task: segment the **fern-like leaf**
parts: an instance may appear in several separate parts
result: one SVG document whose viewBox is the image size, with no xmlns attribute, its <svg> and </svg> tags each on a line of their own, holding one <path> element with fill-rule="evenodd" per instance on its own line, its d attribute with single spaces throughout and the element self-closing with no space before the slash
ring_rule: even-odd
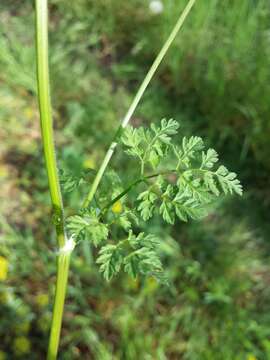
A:
<svg viewBox="0 0 270 360">
<path fill-rule="evenodd" d="M 97 247 L 102 241 L 107 239 L 108 235 L 108 226 L 100 221 L 96 213 L 95 209 L 91 209 L 82 215 L 78 215 L 70 216 L 67 220 L 67 227 L 73 237 L 78 240 L 82 240 L 86 239 L 92 242 Z"/>
<path fill-rule="evenodd" d="M 216 175 L 220 185 L 222 189 L 225 194 L 230 193 L 232 194 L 235 193 L 241 196 L 243 192 L 242 186 L 237 178 L 237 175 L 233 172 L 229 172 L 229 170 L 224 166 L 220 166 L 216 172 Z"/>
<path fill-rule="evenodd" d="M 103 246 L 99 252 L 99 255 L 97 260 L 97 264 L 100 264 L 100 271 L 104 276 L 107 281 L 108 281 L 119 272 L 123 263 L 123 254 L 121 250 L 118 245 L 108 244 L 110 245 Z"/>
</svg>

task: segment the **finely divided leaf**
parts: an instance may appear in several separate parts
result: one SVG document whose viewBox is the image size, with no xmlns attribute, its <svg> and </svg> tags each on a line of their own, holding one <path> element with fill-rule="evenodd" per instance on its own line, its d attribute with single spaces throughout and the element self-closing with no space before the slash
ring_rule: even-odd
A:
<svg viewBox="0 0 270 360">
<path fill-rule="evenodd" d="M 194 158 L 195 153 L 202 150 L 204 147 L 203 139 L 197 136 L 192 136 L 189 138 L 184 137 L 182 141 L 182 148 L 185 155 L 191 157 L 189 158 Z"/>
<path fill-rule="evenodd" d="M 127 126 L 127 127 L 124 131 L 121 138 L 123 144 L 127 146 L 129 150 L 126 150 L 126 153 L 132 156 L 136 156 L 140 158 L 143 154 L 143 148 L 141 147 L 141 143 L 143 142 L 145 137 L 144 130 L 143 128 L 139 128 L 137 129 L 130 126 Z"/>
<path fill-rule="evenodd" d="M 181 220 L 186 222 L 190 218 L 194 220 L 196 220 L 200 219 L 206 215 L 206 207 L 202 206 L 202 204 L 198 201 L 192 198 L 190 198 L 185 192 L 183 193 L 178 193 L 173 200 L 173 203 L 175 207 L 175 210 L 176 214 Z"/>
<path fill-rule="evenodd" d="M 237 194 L 241 196 L 243 192 L 242 186 L 237 178 L 236 179 L 237 175 L 235 173 L 231 172 L 224 166 L 220 166 L 216 172 L 216 175 L 220 185 L 224 193 L 227 194 L 228 192 L 232 194 L 235 192 Z"/>
<path fill-rule="evenodd" d="M 123 144 L 129 148 L 126 151 L 129 155 L 138 157 L 143 167 L 146 163 L 150 163 L 153 168 L 157 167 L 166 154 L 169 146 L 171 146 L 171 137 L 176 134 L 179 127 L 179 123 L 172 119 L 168 120 L 162 119 L 159 127 L 153 124 L 152 124 L 150 129 L 146 130 L 142 127 L 135 129 L 130 126 L 126 128 L 123 134 L 121 139 Z"/>
<path fill-rule="evenodd" d="M 191 161 L 196 158 L 197 154 L 204 148 L 204 144 L 202 139 L 199 137 L 195 136 L 191 136 L 190 138 L 185 137 L 183 138 L 181 146 L 174 146 L 174 151 L 178 159 L 178 167 L 181 167 L 180 166 L 185 168 L 190 166 Z"/>
<path fill-rule="evenodd" d="M 99 245 L 102 241 L 107 239 L 108 235 L 108 229 L 107 225 L 101 222 L 100 221 L 95 213 L 94 208 L 92 212 L 91 210 L 83 215 L 78 215 L 70 216 L 67 220 L 67 227 L 70 232 L 77 240 L 81 240 L 86 239 L 92 241 L 95 246 Z"/>
<path fill-rule="evenodd" d="M 177 134 L 179 126 L 176 121 L 163 119 L 159 126 L 151 125 L 150 129 L 128 127 L 124 130 L 121 138 L 122 142 L 127 148 L 126 152 L 130 155 L 139 157 L 142 182 L 148 186 L 137 198 L 139 202 L 138 209 L 143 220 L 149 220 L 153 215 L 155 211 L 160 213 L 165 221 L 173 225 L 176 217 L 185 222 L 190 219 L 197 220 L 206 216 L 213 200 L 219 196 L 221 192 L 242 195 L 242 187 L 234 172 L 230 172 L 223 166 L 216 168 L 218 160 L 218 153 L 213 149 L 204 150 L 204 144 L 202 139 L 196 136 L 184 137 L 179 146 L 172 144 L 172 136 Z M 141 274 L 162 279 L 163 275 L 159 252 L 160 245 L 159 241 L 155 236 L 142 233 L 133 234 L 130 218 L 126 207 L 120 203 L 113 206 L 114 222 L 130 233 L 128 237 L 114 245 L 106 245 L 100 250 L 97 262 L 105 278 L 109 280 L 122 269 L 134 278 Z M 71 217 L 67 227 L 78 237 L 90 237 L 95 245 L 108 237 L 108 226 L 101 222 L 94 208 L 83 214 Z M 145 176 L 146 164 L 151 164 L 155 170 L 153 175 Z M 161 160 L 168 160 L 163 169 L 159 171 L 155 168 L 160 165 Z M 157 177 L 156 181 L 150 185 L 150 179 Z M 173 161 L 166 156 L 175 154 Z M 171 164 L 175 164 L 174 168 L 169 171 Z M 133 214 L 132 210 L 128 210 Z"/>
<path fill-rule="evenodd" d="M 158 198 L 157 194 L 156 194 L 150 190 L 147 190 L 140 194 L 137 199 L 141 201 L 138 207 L 138 211 L 140 212 L 142 217 L 144 221 L 149 220 L 153 215 L 153 214 L 155 207 L 154 205 L 156 201 Z"/>
<path fill-rule="evenodd" d="M 177 133 L 179 126 L 178 122 L 172 119 L 170 119 L 167 121 L 166 119 L 162 119 L 161 122 L 160 127 L 158 127 L 153 124 L 151 125 L 151 129 L 153 130 L 156 139 L 166 144 L 170 144 L 171 136 L 177 134 Z"/>
<path fill-rule="evenodd" d="M 162 271 L 162 265 L 159 257 L 156 252 L 147 247 L 143 247 L 139 249 L 134 251 L 127 256 L 124 260 L 124 271 L 134 278 L 136 278 L 139 273 L 146 275 L 149 273 L 160 272 Z"/>
<path fill-rule="evenodd" d="M 188 170 L 187 170 L 180 176 L 177 182 L 178 188 L 180 192 L 180 193 L 184 193 L 191 198 L 200 202 L 201 203 L 208 203 L 213 200 L 213 198 L 207 187 L 204 185 L 200 178 L 198 178 L 194 175 L 192 171 Z"/>
<path fill-rule="evenodd" d="M 125 257 L 124 262 L 124 271 L 130 275 L 135 278 L 140 273 L 144 275 L 150 274 L 161 274 L 162 270 L 162 265 L 158 253 L 160 241 L 153 235 L 147 235 L 146 237 L 144 233 L 140 233 L 136 235 L 130 230 L 128 238 L 128 242 L 133 250 Z"/>
<path fill-rule="evenodd" d="M 59 172 L 60 184 L 63 191 L 64 192 L 69 193 L 75 190 L 80 185 L 81 179 L 80 177 L 77 177 L 73 175 L 70 173 L 63 171 L 65 170 L 60 170 Z"/>
<path fill-rule="evenodd" d="M 115 275 L 120 271 L 123 261 L 123 255 L 121 249 L 116 245 L 108 244 L 110 245 L 103 246 L 99 252 L 99 256 L 96 262 L 101 265 L 100 266 L 100 272 L 102 272 L 106 280 L 109 281 Z"/>
<path fill-rule="evenodd" d="M 206 153 L 204 152 L 202 152 L 202 161 L 201 168 L 204 168 L 211 169 L 218 160 L 218 156 L 217 152 L 213 149 L 208 149 Z"/>
</svg>

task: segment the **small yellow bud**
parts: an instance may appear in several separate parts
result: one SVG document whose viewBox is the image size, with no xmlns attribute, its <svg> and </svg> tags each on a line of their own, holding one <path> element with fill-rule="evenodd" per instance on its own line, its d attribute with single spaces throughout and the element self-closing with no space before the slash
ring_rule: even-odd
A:
<svg viewBox="0 0 270 360">
<path fill-rule="evenodd" d="M 90 157 L 86 159 L 85 159 L 83 163 L 83 167 L 86 169 L 94 169 L 96 164 L 94 159 Z"/>
<path fill-rule="evenodd" d="M 112 208 L 112 212 L 116 214 L 118 214 L 122 212 L 123 211 L 123 207 L 121 201 L 119 200 L 113 204 Z"/>
<path fill-rule="evenodd" d="M 6 280 L 7 276 L 8 268 L 8 261 L 5 257 L 1 256 L 0 257 L 0 281 L 2 281 Z"/>
<path fill-rule="evenodd" d="M 151 277 L 147 279 L 146 286 L 147 291 L 152 292 L 153 292 L 157 289 L 159 285 L 156 279 L 152 277 Z"/>
<path fill-rule="evenodd" d="M 257 360 L 257 359 L 254 355 L 250 354 L 252 355 L 248 355 L 247 360 Z"/>
<path fill-rule="evenodd" d="M 26 354 L 30 352 L 31 344 L 29 340 L 26 337 L 23 336 L 15 338 L 14 343 L 14 352 L 18 355 Z"/>
</svg>

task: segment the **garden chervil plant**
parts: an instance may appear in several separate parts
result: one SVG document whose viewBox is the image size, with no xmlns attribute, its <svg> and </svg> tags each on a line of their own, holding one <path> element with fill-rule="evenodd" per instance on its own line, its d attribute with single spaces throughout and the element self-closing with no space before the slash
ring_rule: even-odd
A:
<svg viewBox="0 0 270 360">
<path fill-rule="evenodd" d="M 124 148 L 127 155 L 137 158 L 138 178 L 124 190 L 120 178 L 115 196 L 97 191 L 94 204 L 80 210 L 78 214 L 67 218 L 67 228 L 71 237 L 77 242 L 82 240 L 91 242 L 93 246 L 100 248 L 97 261 L 105 278 L 109 280 L 122 269 L 134 278 L 141 274 L 163 279 L 159 247 L 159 241 L 153 234 L 137 233 L 132 229 L 141 221 L 148 221 L 152 216 L 161 215 L 166 223 L 174 224 L 176 217 L 185 222 L 190 219 L 197 220 L 202 218 L 208 214 L 214 201 L 222 194 L 235 194 L 242 195 L 242 187 L 235 174 L 222 165 L 217 166 L 218 160 L 218 153 L 213 149 L 206 149 L 202 139 L 196 136 L 184 137 L 179 141 L 173 142 L 173 138 L 178 139 L 179 123 L 172 119 L 168 120 L 163 119 L 159 126 L 152 124 L 150 128 L 135 128 L 128 126 L 122 133 L 120 141 Z M 115 226 L 122 227 L 124 235 L 122 239 L 111 239 L 110 234 L 110 229 Z M 128 193 L 138 191 L 136 203 L 128 201 Z M 65 176 L 66 189 L 71 181 L 72 177 Z"/>
<path fill-rule="evenodd" d="M 182 27 L 196 0 L 189 1 L 142 83 L 113 140 L 100 167 L 91 183 L 90 189 L 82 205 L 74 215 L 65 218 L 61 190 L 69 192 L 74 191 L 80 186 L 88 186 L 89 178 L 85 173 L 81 176 L 73 175 L 71 169 L 67 172 L 58 170 L 55 155 L 53 135 L 53 124 L 49 90 L 48 41 L 48 7 L 47 0 L 36 0 L 37 75 L 42 138 L 53 211 L 53 221 L 56 231 L 59 249 L 58 253 L 56 290 L 47 359 L 56 359 L 58 351 L 61 327 L 68 276 L 70 257 L 76 245 L 82 241 L 89 241 L 95 247 L 99 249 L 96 261 L 105 279 L 109 281 L 122 270 L 134 278 L 138 276 L 151 276 L 165 282 L 161 258 L 160 241 L 155 234 L 149 234 L 138 231 L 140 223 L 147 221 L 154 216 L 162 216 L 165 222 L 173 224 L 177 218 L 183 221 L 200 219 L 208 214 L 214 201 L 222 194 L 235 194 L 242 195 L 242 187 L 235 174 L 226 169 L 223 165 L 218 165 L 218 155 L 214 149 L 205 149 L 203 141 L 200 137 L 195 136 L 179 138 L 179 123 L 172 119 L 162 119 L 160 123 L 154 123 L 148 128 L 141 127 L 137 128 L 128 125 L 146 89 L 179 31 Z M 127 156 L 133 157 L 137 167 L 137 176 L 126 188 L 121 181 L 121 175 L 113 171 L 105 172 L 117 145 L 121 145 Z M 137 198 L 134 202 L 128 194 L 137 192 Z M 114 227 L 119 229 L 117 238 L 112 237 Z M 110 188 L 102 186 L 106 181 L 111 184 Z"/>
</svg>

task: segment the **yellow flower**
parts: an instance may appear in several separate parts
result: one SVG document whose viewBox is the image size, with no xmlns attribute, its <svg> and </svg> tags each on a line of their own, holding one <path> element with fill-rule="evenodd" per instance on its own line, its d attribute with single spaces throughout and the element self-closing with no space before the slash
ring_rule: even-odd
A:
<svg viewBox="0 0 270 360">
<path fill-rule="evenodd" d="M 48 294 L 42 293 L 41 293 L 36 296 L 36 302 L 39 307 L 43 307 L 47 306 L 49 302 L 49 298 Z"/>
<path fill-rule="evenodd" d="M 247 360 L 257 360 L 257 359 L 254 355 L 250 354 L 252 355 L 248 355 Z"/>
<path fill-rule="evenodd" d="M 156 279 L 152 277 L 151 277 L 147 279 L 146 284 L 146 290 L 150 292 L 151 292 L 155 291 L 158 287 L 159 285 Z"/>
<path fill-rule="evenodd" d="M 85 161 L 84 159 L 83 166 L 86 169 L 94 169 L 96 164 L 95 160 L 92 158 L 91 157 L 87 158 Z"/>
<path fill-rule="evenodd" d="M 0 257 L 0 281 L 2 281 L 6 280 L 7 276 L 8 268 L 8 261 L 5 257 L 1 256 Z"/>
<path fill-rule="evenodd" d="M 122 212 L 123 211 L 123 207 L 120 200 L 119 200 L 113 204 L 112 209 L 113 213 L 118 214 Z"/>
<path fill-rule="evenodd" d="M 23 336 L 15 338 L 14 343 L 14 350 L 17 355 L 26 354 L 30 352 L 31 343 L 30 342 L 26 337 Z"/>
</svg>

